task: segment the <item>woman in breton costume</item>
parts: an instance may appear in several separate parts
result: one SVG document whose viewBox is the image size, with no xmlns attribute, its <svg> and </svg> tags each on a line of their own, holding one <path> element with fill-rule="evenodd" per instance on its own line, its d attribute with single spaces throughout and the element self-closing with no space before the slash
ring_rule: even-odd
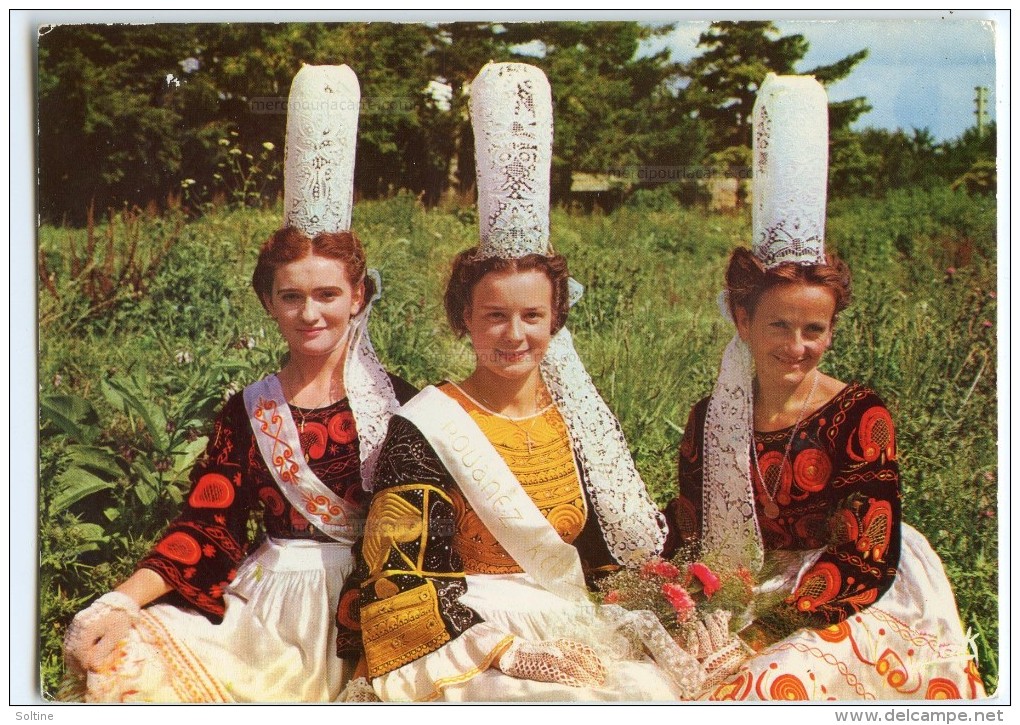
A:
<svg viewBox="0 0 1020 725">
<path fill-rule="evenodd" d="M 695 691 L 705 677 L 699 663 L 676 646 L 654 618 L 590 603 L 586 576 L 660 552 L 665 537 L 661 519 L 635 469 L 618 422 L 603 402 L 575 352 L 565 324 L 571 293 L 565 260 L 549 248 L 548 224 L 552 126 L 550 89 L 542 71 L 526 64 L 485 65 L 471 86 L 471 114 L 475 134 L 481 244 L 457 256 L 445 299 L 449 322 L 456 332 L 470 336 L 477 367 L 464 381 L 426 388 L 393 417 L 376 472 L 376 485 L 355 577 L 340 599 L 341 655 L 357 656 L 363 644 L 370 681 L 353 680 L 354 697 L 398 701 L 668 700 Z"/>
<path fill-rule="evenodd" d="M 835 319 L 850 301 L 850 270 L 823 248 L 828 149 L 827 100 L 821 85 L 810 76 L 769 76 L 760 90 L 754 113 L 753 248 L 736 250 L 727 269 L 726 308 L 738 331 L 726 350 L 714 393 L 694 406 L 679 451 L 679 495 L 667 509 L 671 532 L 667 552 L 680 544 L 700 542 L 704 558 L 723 568 L 771 572 L 760 592 L 779 601 L 741 633 L 755 651 L 731 676 L 700 693 L 703 699 L 736 700 L 974 698 L 984 694 L 941 562 L 922 535 L 902 521 L 896 443 L 891 415 L 876 393 L 860 383 L 846 384 L 819 371 L 818 363 L 831 342 Z"/>
<path fill-rule="evenodd" d="M 331 701 L 337 697 L 348 676 L 335 652 L 335 612 L 342 583 L 353 567 L 351 545 L 360 533 L 374 466 L 390 415 L 414 390 L 383 370 L 369 340 L 366 321 L 379 282 L 366 279 L 364 251 L 350 227 L 359 89 L 356 76 L 347 66 L 302 67 L 291 89 L 285 169 L 285 225 L 262 248 L 253 278 L 254 289 L 288 345 L 289 355 L 281 371 L 251 385 L 224 405 L 205 453 L 191 475 L 192 486 L 184 508 L 131 577 L 75 617 L 64 644 L 69 670 L 83 680 L 89 701 Z M 248 533 L 250 515 L 261 507 L 266 536 L 253 546 Z"/>
</svg>

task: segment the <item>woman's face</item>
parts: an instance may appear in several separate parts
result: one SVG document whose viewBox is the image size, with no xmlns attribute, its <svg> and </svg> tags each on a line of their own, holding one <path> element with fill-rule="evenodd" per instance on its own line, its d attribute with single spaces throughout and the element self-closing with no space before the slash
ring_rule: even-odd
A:
<svg viewBox="0 0 1020 725">
<path fill-rule="evenodd" d="M 472 293 L 470 306 L 464 310 L 464 319 L 476 356 L 477 366 L 504 378 L 513 379 L 529 375 L 537 369 L 551 341 L 553 319 L 552 308 L 553 286 L 548 276 L 541 270 L 489 272 L 476 284 Z"/>
<path fill-rule="evenodd" d="M 363 305 L 364 284 L 355 286 L 350 283 L 344 263 L 335 259 L 312 254 L 276 268 L 271 296 L 264 300 L 265 306 L 276 322 L 292 354 L 310 356 L 330 355 L 344 344 L 351 319 Z"/>
<path fill-rule="evenodd" d="M 752 316 L 740 307 L 736 311 L 736 323 L 739 335 L 749 345 L 755 364 L 759 385 L 783 388 L 796 388 L 817 365 L 832 339 L 832 325 L 836 302 L 834 292 L 822 286 L 790 283 L 771 288 L 761 296 Z"/>
</svg>

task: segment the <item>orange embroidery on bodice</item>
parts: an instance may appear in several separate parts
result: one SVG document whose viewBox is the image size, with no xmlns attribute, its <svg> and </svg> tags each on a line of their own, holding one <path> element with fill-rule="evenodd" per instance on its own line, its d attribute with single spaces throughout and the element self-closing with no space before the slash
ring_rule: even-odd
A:
<svg viewBox="0 0 1020 725">
<path fill-rule="evenodd" d="M 440 389 L 459 403 L 469 414 L 520 482 L 525 491 L 566 543 L 573 543 L 583 530 L 587 516 L 587 509 L 566 425 L 553 404 L 534 417 L 512 420 L 484 409 L 453 384 L 443 384 Z M 459 491 L 453 491 L 451 495 L 456 517 L 454 548 L 461 557 L 466 574 L 498 574 L 519 573 L 523 571 L 483 524 Z"/>
</svg>

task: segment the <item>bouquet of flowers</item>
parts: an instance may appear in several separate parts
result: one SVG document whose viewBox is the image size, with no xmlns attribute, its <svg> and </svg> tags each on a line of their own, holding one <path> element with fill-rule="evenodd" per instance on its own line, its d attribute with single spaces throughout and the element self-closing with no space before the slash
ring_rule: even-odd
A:
<svg viewBox="0 0 1020 725">
<path fill-rule="evenodd" d="M 696 548 L 683 549 L 669 560 L 653 557 L 637 567 L 624 568 L 597 581 L 596 599 L 602 604 L 616 604 L 627 609 L 651 611 L 678 645 L 700 660 L 712 678 L 719 678 L 734 670 L 746 656 L 769 643 L 771 638 L 757 626 L 749 626 L 759 618 L 779 619 L 781 628 L 796 629 L 799 625 L 791 620 L 788 624 L 779 604 L 786 600 L 801 572 L 814 559 L 797 552 L 770 552 L 761 570 L 753 573 L 746 566 L 728 570 L 713 568 L 695 556 Z"/>
<path fill-rule="evenodd" d="M 692 557 L 690 551 L 682 551 L 669 560 L 651 558 L 638 568 L 624 568 L 599 580 L 596 597 L 604 604 L 617 604 L 631 610 L 648 610 L 654 613 L 667 631 L 681 646 L 685 646 L 695 634 L 695 628 L 715 611 L 722 610 L 729 613 L 728 626 L 730 633 L 738 632 L 749 624 L 752 618 L 756 582 L 751 572 L 745 566 L 732 571 L 713 570 L 707 564 Z"/>
</svg>

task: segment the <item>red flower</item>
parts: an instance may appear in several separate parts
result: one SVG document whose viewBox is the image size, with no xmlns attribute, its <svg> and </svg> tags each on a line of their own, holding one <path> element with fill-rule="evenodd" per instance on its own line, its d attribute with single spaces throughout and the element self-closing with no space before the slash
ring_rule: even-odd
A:
<svg viewBox="0 0 1020 725">
<path fill-rule="evenodd" d="M 669 579 L 674 579 L 679 575 L 679 571 L 677 567 L 670 563 L 658 558 L 655 558 L 644 563 L 641 568 L 640 573 L 642 578 L 648 579 L 653 576 L 657 576 Z"/>
<path fill-rule="evenodd" d="M 605 594 L 603 601 L 606 604 L 614 604 L 620 601 L 620 596 L 618 590 L 612 590 Z"/>
<path fill-rule="evenodd" d="M 678 568 L 674 565 L 666 561 L 660 561 L 655 564 L 654 571 L 658 575 L 668 579 L 675 579 L 680 573 Z"/>
<path fill-rule="evenodd" d="M 678 584 L 669 582 L 662 584 L 661 591 L 676 612 L 678 622 L 684 622 L 694 613 L 696 604 L 693 599 L 684 587 Z"/>
<path fill-rule="evenodd" d="M 706 597 L 710 597 L 721 588 L 721 584 L 718 576 L 709 569 L 706 565 L 699 562 L 691 564 L 688 569 L 689 573 L 698 579 L 703 587 L 703 591 Z"/>
</svg>

